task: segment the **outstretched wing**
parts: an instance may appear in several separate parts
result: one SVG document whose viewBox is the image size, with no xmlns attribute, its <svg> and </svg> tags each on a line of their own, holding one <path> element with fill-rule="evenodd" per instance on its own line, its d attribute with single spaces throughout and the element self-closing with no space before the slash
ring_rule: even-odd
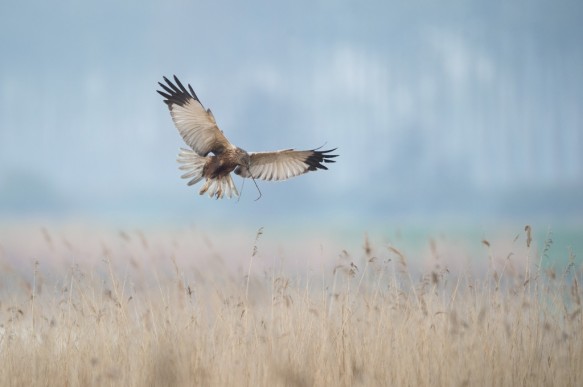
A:
<svg viewBox="0 0 583 387">
<path fill-rule="evenodd" d="M 210 151 L 216 154 L 220 154 L 226 149 L 233 146 L 226 138 L 218 127 L 210 109 L 206 111 L 190 85 L 188 85 L 190 94 L 175 75 L 174 79 L 176 85 L 165 77 L 163 77 L 167 85 L 158 82 L 164 91 L 157 90 L 158 93 L 163 96 L 168 107 L 175 125 L 185 142 L 198 154 L 205 157 Z"/>
<path fill-rule="evenodd" d="M 303 174 L 309 171 L 315 171 L 318 169 L 329 169 L 322 163 L 332 163 L 336 161 L 332 158 L 339 156 L 329 154 L 337 148 L 329 150 L 323 151 L 314 150 L 298 151 L 291 149 L 272 152 L 262 152 L 250 153 L 250 160 L 249 169 L 245 168 L 239 168 L 234 172 L 243 177 L 251 177 L 256 179 L 271 180 L 283 180 Z"/>
</svg>

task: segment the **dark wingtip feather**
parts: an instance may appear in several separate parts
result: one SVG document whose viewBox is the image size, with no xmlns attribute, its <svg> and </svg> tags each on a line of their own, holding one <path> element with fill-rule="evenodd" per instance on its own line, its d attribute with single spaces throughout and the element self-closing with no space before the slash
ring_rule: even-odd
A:
<svg viewBox="0 0 583 387">
<path fill-rule="evenodd" d="M 174 104 L 179 106 L 183 106 L 193 99 L 200 102 L 189 83 L 190 94 L 180 81 L 176 75 L 173 75 L 174 83 L 165 76 L 163 76 L 163 80 L 167 83 L 165 84 L 158 82 L 158 84 L 164 91 L 157 90 L 157 92 L 165 98 L 164 102 L 170 107 Z"/>
<path fill-rule="evenodd" d="M 328 168 L 321 163 L 332 163 L 336 161 L 331 158 L 338 157 L 338 155 L 332 155 L 328 153 L 335 151 L 337 148 L 322 151 L 316 150 L 320 148 L 318 148 L 312 150 L 312 154 L 304 161 L 309 165 L 308 170 L 310 171 L 314 171 L 318 169 L 328 170 Z"/>
</svg>

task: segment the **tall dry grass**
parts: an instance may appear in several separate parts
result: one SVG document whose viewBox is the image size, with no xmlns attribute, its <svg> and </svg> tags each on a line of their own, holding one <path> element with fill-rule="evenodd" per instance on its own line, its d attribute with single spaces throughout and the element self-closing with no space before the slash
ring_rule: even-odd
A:
<svg viewBox="0 0 583 387">
<path fill-rule="evenodd" d="M 43 229 L 41 242 L 34 250 L 20 242 L 1 241 L 0 336 L 0 385 L 13 386 L 137 386 L 160 385 L 342 386 L 363 385 L 428 386 L 535 386 L 540 385 L 583 386 L 583 317 L 581 313 L 581 268 L 572 256 L 567 267 L 554 267 L 544 260 L 549 260 L 550 238 L 539 253 L 533 246 L 529 229 L 518 241 L 524 249 L 501 257 L 494 249 L 494 241 L 482 240 L 483 253 L 476 258 L 487 262 L 477 270 L 449 267 L 437 240 L 429 242 L 434 261 L 422 271 L 399 246 L 364 243 L 363 250 L 354 256 L 345 251 L 328 267 L 301 272 L 268 265 L 261 266 L 261 233 L 239 254 L 246 258 L 239 271 L 229 268 L 229 259 L 213 253 L 198 261 L 188 242 L 192 235 L 166 239 L 162 244 L 143 232 L 122 232 L 117 235 L 92 235 L 99 248 L 77 236 L 73 238 Z"/>
</svg>

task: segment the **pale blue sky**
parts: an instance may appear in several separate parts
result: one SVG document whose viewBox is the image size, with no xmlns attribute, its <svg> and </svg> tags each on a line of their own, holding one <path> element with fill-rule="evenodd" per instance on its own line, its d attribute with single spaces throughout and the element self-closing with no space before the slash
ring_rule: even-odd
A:
<svg viewBox="0 0 583 387">
<path fill-rule="evenodd" d="M 472 220 L 511 218 L 521 222 L 534 218 L 580 220 L 583 214 L 583 4 L 578 1 L 415 1 L 399 2 L 303 1 L 284 3 L 261 1 L 165 1 L 68 1 L 0 1 L 0 215 L 5 217 L 48 216 L 110 219 L 221 220 L 228 215 L 241 223 L 303 221 L 364 224 L 385 219 L 428 221 L 442 218 Z M 329 171 L 310 174 L 282 183 L 260 183 L 264 198 L 255 203 L 256 188 L 247 181 L 240 201 L 216 201 L 197 196 L 199 187 L 187 188 L 174 159 L 182 142 L 155 87 L 163 75 L 174 75 L 191 84 L 206 107 L 210 107 L 229 140 L 249 151 L 287 148 L 338 147 L 340 156 Z"/>
</svg>

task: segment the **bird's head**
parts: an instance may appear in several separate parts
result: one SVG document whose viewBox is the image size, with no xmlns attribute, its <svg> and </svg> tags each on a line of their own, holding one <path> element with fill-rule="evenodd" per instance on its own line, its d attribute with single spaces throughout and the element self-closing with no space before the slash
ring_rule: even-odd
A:
<svg viewBox="0 0 583 387">
<path fill-rule="evenodd" d="M 237 161 L 239 165 L 243 166 L 248 170 L 250 166 L 250 156 L 246 151 L 241 148 L 237 147 L 237 151 L 238 159 Z"/>
</svg>

